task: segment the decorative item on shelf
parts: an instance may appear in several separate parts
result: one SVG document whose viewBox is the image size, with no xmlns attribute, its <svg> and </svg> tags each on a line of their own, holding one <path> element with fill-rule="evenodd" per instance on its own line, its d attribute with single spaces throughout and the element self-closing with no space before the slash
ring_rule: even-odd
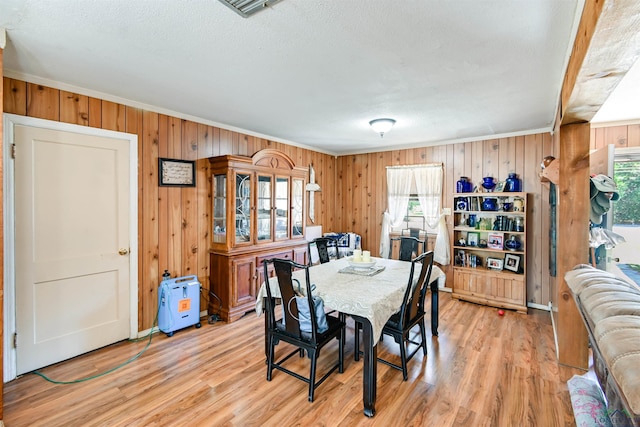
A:
<svg viewBox="0 0 640 427">
<path fill-rule="evenodd" d="M 520 266 L 520 257 L 517 255 L 510 254 L 506 254 L 505 256 L 504 263 L 504 269 L 512 271 L 516 273 L 520 272 L 519 268 Z"/>
<path fill-rule="evenodd" d="M 508 239 L 507 239 L 505 243 L 505 247 L 510 250 L 515 251 L 520 250 L 522 246 L 521 242 L 517 239 L 515 235 L 513 235 Z"/>
<path fill-rule="evenodd" d="M 493 249 L 502 250 L 503 248 L 504 236 L 502 233 L 489 233 L 487 237 L 488 238 L 488 242 L 487 244 L 488 248 Z"/>
<path fill-rule="evenodd" d="M 516 212 L 523 212 L 524 210 L 524 200 L 521 198 L 515 198 L 513 202 L 513 211 Z"/>
<path fill-rule="evenodd" d="M 480 225 L 477 228 L 481 230 L 492 230 L 491 221 L 489 218 L 481 218 L 481 219 L 478 224 Z"/>
<path fill-rule="evenodd" d="M 467 219 L 466 215 L 461 215 L 459 221 L 458 225 L 462 227 L 467 225 Z"/>
<path fill-rule="evenodd" d="M 470 178 L 466 177 L 463 176 L 457 181 L 456 186 L 457 193 L 468 193 L 473 192 L 473 183 L 468 179 Z"/>
<path fill-rule="evenodd" d="M 459 238 L 457 242 L 457 246 L 465 247 L 466 245 L 466 240 L 463 238 Z"/>
<path fill-rule="evenodd" d="M 512 231 L 523 232 L 524 232 L 524 227 L 523 218 L 518 216 L 519 217 L 515 217 L 513 222 L 512 225 Z"/>
<path fill-rule="evenodd" d="M 487 248 L 487 241 L 483 239 L 481 239 L 478 244 L 478 248 Z"/>
<path fill-rule="evenodd" d="M 522 183 L 520 179 L 518 177 L 516 173 L 513 172 L 508 174 L 508 178 L 505 181 L 505 185 L 503 191 L 506 192 L 518 192 L 522 191 Z"/>
<path fill-rule="evenodd" d="M 502 205 L 502 211 L 507 212 L 508 212 L 512 209 L 513 203 L 511 202 L 503 202 Z"/>
<path fill-rule="evenodd" d="M 475 228 L 477 223 L 475 214 L 470 214 L 468 219 L 467 221 L 467 225 L 472 228 Z"/>
<path fill-rule="evenodd" d="M 494 198 L 490 198 L 486 197 L 484 198 L 483 199 L 482 206 L 482 210 L 485 211 L 497 211 L 498 207 L 497 204 L 497 200 Z"/>
<path fill-rule="evenodd" d="M 505 183 L 504 181 L 501 181 L 497 183 L 494 189 L 494 192 L 502 192 L 504 191 Z"/>
<path fill-rule="evenodd" d="M 476 232 L 468 232 L 467 235 L 467 245 L 471 247 L 475 247 L 478 246 L 479 241 L 480 233 Z"/>
<path fill-rule="evenodd" d="M 495 188 L 496 184 L 493 177 L 482 177 L 483 180 L 481 185 L 486 190 L 490 192 Z"/>
<path fill-rule="evenodd" d="M 456 210 L 461 211 L 469 210 L 468 209 L 468 201 L 464 198 L 460 197 L 462 198 L 456 198 L 456 207 L 455 205 Z"/>
<path fill-rule="evenodd" d="M 488 257 L 487 260 L 487 268 L 494 270 L 502 270 L 503 268 L 503 259 L 496 258 L 492 258 Z"/>
</svg>

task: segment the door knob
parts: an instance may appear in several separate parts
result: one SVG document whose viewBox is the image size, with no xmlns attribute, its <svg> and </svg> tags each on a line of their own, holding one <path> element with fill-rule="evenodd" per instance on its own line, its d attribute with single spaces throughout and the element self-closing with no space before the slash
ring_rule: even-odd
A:
<svg viewBox="0 0 640 427">
<path fill-rule="evenodd" d="M 121 255 L 125 255 L 129 253 L 128 249 L 122 248 L 117 252 Z"/>
</svg>

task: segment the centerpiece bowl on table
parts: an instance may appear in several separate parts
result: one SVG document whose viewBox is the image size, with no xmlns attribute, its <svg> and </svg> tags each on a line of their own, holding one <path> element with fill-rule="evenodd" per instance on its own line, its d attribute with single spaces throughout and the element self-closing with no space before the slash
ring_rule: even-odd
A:
<svg viewBox="0 0 640 427">
<path fill-rule="evenodd" d="M 351 267 L 356 268 L 368 269 L 373 267 L 376 263 L 376 261 L 372 259 L 368 262 L 360 261 L 354 261 L 352 256 L 351 258 L 348 258 L 348 261 Z"/>
</svg>

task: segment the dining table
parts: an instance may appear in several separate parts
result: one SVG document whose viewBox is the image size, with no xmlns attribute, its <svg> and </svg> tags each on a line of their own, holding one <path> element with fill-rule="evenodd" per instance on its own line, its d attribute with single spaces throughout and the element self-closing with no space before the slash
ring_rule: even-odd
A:
<svg viewBox="0 0 640 427">
<path fill-rule="evenodd" d="M 363 325 L 363 392 L 364 414 L 372 418 L 376 412 L 375 408 L 377 389 L 377 344 L 384 326 L 390 317 L 399 310 L 408 282 L 412 262 L 372 257 L 373 266 L 366 268 L 355 267 L 350 258 L 343 258 L 309 267 L 310 282 L 315 286 L 313 293 L 323 299 L 325 308 L 349 315 Z M 434 336 L 438 336 L 438 293 L 439 283 L 445 275 L 439 267 L 434 264 L 429 281 L 429 287 L 431 291 L 431 329 Z M 261 316 L 264 306 L 264 299 L 268 296 L 263 282 L 256 299 L 256 313 Z M 272 277 L 268 280 L 273 298 L 281 297 L 276 277 Z M 305 279 L 304 269 L 294 271 L 293 277 L 304 283 Z M 420 274 L 417 269 L 414 280 Z"/>
</svg>

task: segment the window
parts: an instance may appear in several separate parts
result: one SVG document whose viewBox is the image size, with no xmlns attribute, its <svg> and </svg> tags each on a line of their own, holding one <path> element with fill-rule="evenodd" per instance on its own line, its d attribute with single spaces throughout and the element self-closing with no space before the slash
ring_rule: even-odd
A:
<svg viewBox="0 0 640 427">
<path fill-rule="evenodd" d="M 409 200 L 405 216 L 401 225 L 397 227 L 392 227 L 392 232 L 400 234 L 408 235 L 410 234 L 409 230 L 414 229 L 420 229 L 420 235 L 429 234 L 437 234 L 437 230 L 428 226 L 417 194 L 414 193 L 409 196 Z"/>
</svg>

